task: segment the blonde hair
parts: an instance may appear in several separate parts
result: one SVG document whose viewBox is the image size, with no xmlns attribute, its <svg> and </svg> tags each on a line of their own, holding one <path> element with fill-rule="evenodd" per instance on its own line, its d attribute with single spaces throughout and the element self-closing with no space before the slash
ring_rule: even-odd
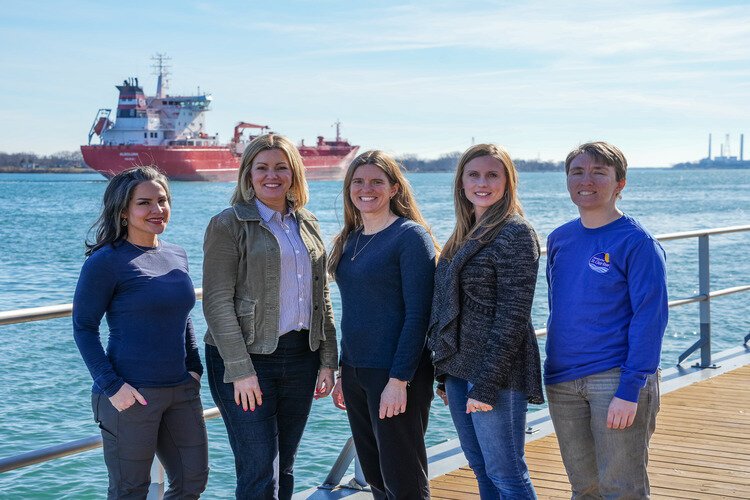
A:
<svg viewBox="0 0 750 500">
<path fill-rule="evenodd" d="M 242 155 L 237 184 L 230 201 L 231 205 L 250 201 L 255 195 L 252 185 L 251 172 L 252 165 L 256 156 L 263 151 L 277 149 L 284 153 L 290 166 L 292 174 L 292 183 L 289 191 L 292 195 L 290 202 L 294 211 L 305 206 L 309 199 L 309 194 L 305 174 L 305 168 L 300 153 L 292 141 L 285 137 L 272 133 L 259 136 L 251 141 Z"/>
<path fill-rule="evenodd" d="M 518 178 L 516 168 L 508 152 L 503 148 L 494 144 L 477 144 L 468 149 L 460 158 L 456 171 L 453 190 L 456 225 L 443 250 L 442 257 L 449 259 L 455 255 L 464 243 L 470 240 L 479 240 L 485 243 L 491 241 L 498 233 L 508 219 L 515 215 L 524 215 L 517 193 Z M 490 207 L 479 220 L 476 220 L 473 204 L 466 198 L 463 188 L 462 177 L 466 166 L 470 161 L 485 156 L 489 156 L 499 161 L 504 168 L 506 179 L 505 191 L 501 199 Z"/>
<path fill-rule="evenodd" d="M 343 228 L 334 238 L 328 264 L 328 271 L 331 277 L 335 277 L 335 272 L 342 255 L 344 245 L 350 233 L 363 226 L 363 220 L 360 212 L 351 200 L 350 189 L 355 172 L 361 165 L 373 165 L 381 169 L 385 174 L 391 186 L 398 185 L 398 189 L 395 195 L 390 199 L 390 210 L 398 216 L 412 220 L 426 229 L 431 238 L 437 254 L 440 254 L 440 247 L 420 211 L 418 207 L 410 184 L 404 175 L 401 167 L 392 157 L 380 150 L 371 150 L 358 155 L 350 164 L 345 175 L 343 186 L 344 224 Z"/>
</svg>

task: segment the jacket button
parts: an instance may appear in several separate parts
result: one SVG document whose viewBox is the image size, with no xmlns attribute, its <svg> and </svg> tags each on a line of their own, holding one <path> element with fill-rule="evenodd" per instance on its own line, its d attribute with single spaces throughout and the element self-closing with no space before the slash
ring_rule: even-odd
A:
<svg viewBox="0 0 750 500">
<path fill-rule="evenodd" d="M 318 305 L 315 305 L 314 308 L 314 310 L 318 310 Z"/>
<path fill-rule="evenodd" d="M 315 276 L 314 279 L 316 281 L 318 281 L 319 280 L 319 276 Z"/>
</svg>

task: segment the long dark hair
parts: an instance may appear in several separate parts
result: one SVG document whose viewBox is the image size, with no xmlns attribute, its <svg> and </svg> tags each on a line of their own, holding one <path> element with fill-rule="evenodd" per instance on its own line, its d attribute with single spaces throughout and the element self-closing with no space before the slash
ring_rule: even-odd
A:
<svg viewBox="0 0 750 500">
<path fill-rule="evenodd" d="M 86 250 L 84 255 L 89 256 L 103 246 L 119 242 L 127 238 L 127 227 L 122 225 L 122 214 L 126 211 L 134 190 L 141 183 L 147 181 L 154 181 L 161 185 L 165 190 L 168 201 L 171 205 L 171 195 L 167 179 L 158 169 L 152 166 L 139 166 L 121 172 L 113 177 L 109 182 L 103 196 L 102 210 L 98 218 L 91 228 L 95 233 L 95 239 L 94 243 L 85 241 Z"/>
</svg>

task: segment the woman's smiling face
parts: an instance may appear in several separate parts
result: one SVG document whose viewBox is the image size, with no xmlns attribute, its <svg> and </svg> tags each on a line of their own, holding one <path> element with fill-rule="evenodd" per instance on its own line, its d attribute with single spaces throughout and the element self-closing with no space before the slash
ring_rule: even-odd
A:
<svg viewBox="0 0 750 500">
<path fill-rule="evenodd" d="M 487 155 L 475 158 L 466 163 L 461 178 L 464 195 L 473 206 L 477 221 L 489 208 L 502 199 L 506 189 L 507 178 L 504 166 L 501 161 L 491 156 Z"/>
<path fill-rule="evenodd" d="M 398 184 L 392 184 L 383 170 L 377 166 L 372 164 L 365 164 L 356 168 L 353 175 L 350 186 L 349 193 L 351 201 L 362 214 L 367 214 L 375 216 L 381 215 L 388 212 L 390 208 L 390 200 L 398 191 Z"/>
<path fill-rule="evenodd" d="M 270 208 L 281 213 L 286 213 L 286 196 L 293 183 L 293 174 L 286 154 L 281 149 L 268 149 L 257 154 L 253 160 L 251 170 L 252 185 L 258 199 Z"/>
</svg>

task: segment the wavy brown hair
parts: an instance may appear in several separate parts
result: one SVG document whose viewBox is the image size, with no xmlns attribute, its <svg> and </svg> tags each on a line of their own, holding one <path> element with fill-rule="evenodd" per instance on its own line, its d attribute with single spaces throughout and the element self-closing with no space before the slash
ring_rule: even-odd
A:
<svg viewBox="0 0 750 500">
<path fill-rule="evenodd" d="M 359 167 L 365 165 L 373 165 L 381 169 L 385 174 L 390 185 L 398 185 L 398 190 L 390 201 L 390 210 L 398 216 L 412 220 L 425 228 L 432 239 L 436 252 L 439 256 L 440 247 L 419 209 L 409 182 L 404 175 L 402 168 L 392 157 L 380 150 L 371 150 L 358 155 L 350 164 L 345 175 L 343 186 L 344 224 L 342 229 L 334 238 L 328 264 L 328 271 L 331 277 L 335 278 L 335 272 L 343 252 L 344 245 L 350 233 L 362 227 L 363 223 L 361 214 L 352 201 L 350 194 L 350 188 L 354 174 Z"/>
<path fill-rule="evenodd" d="M 477 239 L 485 243 L 493 240 L 509 218 L 515 215 L 523 215 L 523 210 L 517 193 L 518 177 L 516 168 L 508 152 L 503 148 L 494 144 L 477 144 L 468 149 L 460 158 L 456 171 L 453 190 L 456 225 L 441 254 L 442 258 L 451 259 L 466 241 Z M 490 207 L 486 211 L 480 219 L 476 220 L 473 204 L 466 198 L 463 188 L 462 177 L 466 166 L 470 161 L 485 156 L 489 156 L 499 161 L 504 168 L 506 177 L 505 191 L 501 199 Z"/>
<path fill-rule="evenodd" d="M 229 203 L 234 204 L 250 201 L 256 195 L 252 189 L 251 169 L 255 157 L 264 150 L 277 149 L 284 153 L 289 163 L 292 174 L 292 182 L 289 192 L 293 195 L 292 208 L 295 211 L 305 206 L 310 198 L 305 173 L 305 168 L 300 153 L 292 141 L 284 136 L 272 133 L 259 136 L 251 141 L 243 153 L 239 167 L 237 185 Z"/>
</svg>

